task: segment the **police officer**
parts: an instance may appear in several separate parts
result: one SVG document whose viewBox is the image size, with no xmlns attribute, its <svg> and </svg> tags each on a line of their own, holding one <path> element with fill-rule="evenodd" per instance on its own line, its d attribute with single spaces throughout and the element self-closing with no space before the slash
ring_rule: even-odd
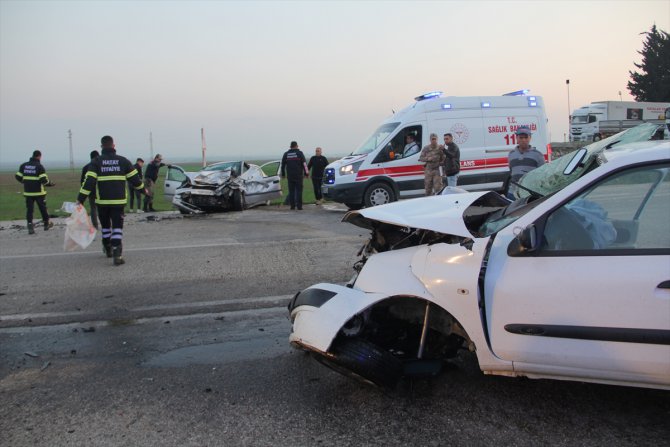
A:
<svg viewBox="0 0 670 447">
<path fill-rule="evenodd" d="M 300 150 L 296 141 L 290 142 L 290 149 L 283 154 L 281 165 L 281 177 L 288 177 L 288 186 L 289 202 L 291 210 L 297 209 L 302 211 L 302 201 L 303 177 L 309 177 L 306 160 L 304 154 Z"/>
<path fill-rule="evenodd" d="M 53 227 L 53 222 L 50 221 L 46 205 L 46 192 L 43 186 L 55 186 L 49 180 L 45 170 L 41 163 L 41 151 L 35 150 L 29 161 L 21 165 L 15 177 L 24 187 L 24 195 L 26 202 L 27 214 L 26 212 L 27 225 L 29 234 L 34 234 L 33 218 L 34 204 L 37 203 L 43 222 L 45 232 Z"/>
<path fill-rule="evenodd" d="M 102 235 L 103 252 L 109 257 L 113 257 L 113 265 L 120 265 L 125 263 L 122 254 L 123 220 L 123 211 L 127 202 L 126 191 L 126 181 L 130 182 L 136 190 L 142 190 L 144 185 L 137 171 L 129 160 L 116 154 L 114 142 L 112 136 L 104 136 L 101 140 L 102 154 L 91 162 L 91 168 L 87 171 L 84 183 L 77 198 L 77 203 L 82 204 L 96 187 L 98 193 L 97 202 Z"/>
<path fill-rule="evenodd" d="M 424 178 L 425 192 L 426 196 L 434 195 L 440 192 L 442 188 L 442 176 L 440 170 L 444 163 L 445 158 L 443 146 L 438 145 L 438 138 L 436 133 L 430 133 L 430 144 L 426 145 L 422 150 L 418 161 L 424 163 L 424 170 L 425 180 Z"/>
</svg>

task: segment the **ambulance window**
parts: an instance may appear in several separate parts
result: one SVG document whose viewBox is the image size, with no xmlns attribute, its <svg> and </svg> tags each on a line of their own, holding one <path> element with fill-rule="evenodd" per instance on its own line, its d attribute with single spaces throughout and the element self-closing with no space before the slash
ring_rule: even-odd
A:
<svg viewBox="0 0 670 447">
<path fill-rule="evenodd" d="M 396 158 L 406 158 L 417 154 L 421 151 L 422 133 L 422 129 L 420 125 L 415 126 L 409 126 L 401 131 L 392 139 L 391 144 L 394 150 Z M 413 142 L 407 138 L 409 134 L 413 137 Z"/>
<path fill-rule="evenodd" d="M 593 115 L 589 115 L 589 123 L 593 123 L 597 121 L 597 117 Z"/>
<path fill-rule="evenodd" d="M 400 123 L 388 123 L 381 126 L 368 138 L 364 144 L 360 146 L 357 150 L 352 153 L 352 155 L 360 155 L 367 154 L 373 151 L 397 128 Z"/>
</svg>

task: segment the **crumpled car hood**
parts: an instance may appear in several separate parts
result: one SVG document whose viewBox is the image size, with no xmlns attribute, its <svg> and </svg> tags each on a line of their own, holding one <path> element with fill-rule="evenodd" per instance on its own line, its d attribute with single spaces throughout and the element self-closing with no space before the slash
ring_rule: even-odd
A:
<svg viewBox="0 0 670 447">
<path fill-rule="evenodd" d="M 433 196 L 395 202 L 380 206 L 373 207 L 347 213 L 343 218 L 343 222 L 348 222 L 363 228 L 372 229 L 375 221 L 404 227 L 428 230 L 441 233 L 467 238 L 473 237 L 463 221 L 463 213 L 472 203 L 482 196 L 488 193 L 488 191 L 477 192 L 439 196 Z"/>
<path fill-rule="evenodd" d="M 231 170 L 225 170 L 223 171 L 212 171 L 198 174 L 193 178 L 193 182 L 200 184 L 207 185 L 211 185 L 216 186 L 221 185 L 230 180 L 231 176 Z"/>
</svg>

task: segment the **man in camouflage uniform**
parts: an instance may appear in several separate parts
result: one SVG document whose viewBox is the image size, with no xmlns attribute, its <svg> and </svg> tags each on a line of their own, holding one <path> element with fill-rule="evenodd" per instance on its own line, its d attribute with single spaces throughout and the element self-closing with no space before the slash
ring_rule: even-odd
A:
<svg viewBox="0 0 670 447">
<path fill-rule="evenodd" d="M 424 163 L 424 173 L 425 177 L 424 182 L 426 196 L 437 194 L 442 188 L 442 176 L 439 168 L 444 164 L 445 158 L 443 147 L 444 146 L 438 145 L 438 138 L 436 133 L 430 133 L 430 144 L 425 146 L 422 150 L 418 161 Z"/>
</svg>

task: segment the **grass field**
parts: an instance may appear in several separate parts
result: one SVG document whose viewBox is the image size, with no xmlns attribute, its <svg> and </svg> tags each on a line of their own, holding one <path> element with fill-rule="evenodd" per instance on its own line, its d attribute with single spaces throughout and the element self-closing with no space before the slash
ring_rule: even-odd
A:
<svg viewBox="0 0 670 447">
<path fill-rule="evenodd" d="M 61 207 L 63 202 L 75 202 L 80 186 L 81 167 L 72 172 L 68 169 L 51 170 L 45 165 L 50 180 L 56 186 L 46 188 L 47 194 L 46 198 L 48 211 L 51 216 L 68 216 L 68 213 L 58 211 Z M 26 210 L 22 184 L 16 181 L 14 172 L 0 172 L 0 220 L 18 220 L 25 219 Z M 174 209 L 172 204 L 164 199 L 163 192 L 164 181 L 167 169 L 161 168 L 154 201 L 154 208 L 158 211 L 166 211 Z M 303 202 L 307 204 L 314 203 L 315 199 L 311 179 L 304 179 Z M 188 171 L 196 171 L 202 168 L 200 164 L 180 164 L 181 167 Z M 286 180 L 282 178 L 281 183 L 284 196 L 286 195 L 288 190 Z M 35 221 L 41 220 L 37 206 L 35 212 Z M 283 197 L 272 204 L 282 204 L 284 197 Z"/>
</svg>

